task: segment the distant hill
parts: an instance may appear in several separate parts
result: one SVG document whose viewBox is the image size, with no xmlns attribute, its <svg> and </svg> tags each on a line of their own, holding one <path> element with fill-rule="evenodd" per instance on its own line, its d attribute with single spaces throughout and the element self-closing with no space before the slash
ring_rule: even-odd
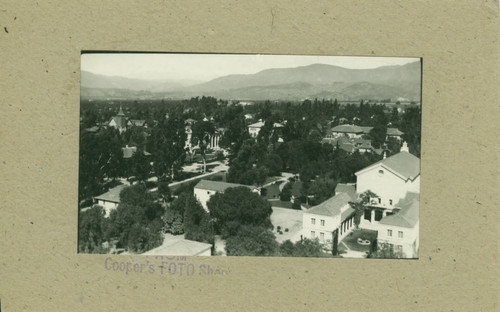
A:
<svg viewBox="0 0 500 312">
<path fill-rule="evenodd" d="M 398 66 L 385 66 L 373 69 L 349 69 L 331 65 L 317 64 L 293 68 L 281 68 L 269 69 L 250 75 L 230 75 L 217 78 L 205 83 L 187 86 L 169 81 L 149 81 L 115 77 L 100 76 L 92 74 L 85 76 L 92 78 L 84 81 L 82 72 L 82 85 L 90 89 L 82 89 L 82 97 L 88 96 L 92 97 L 90 88 L 110 89 L 147 90 L 148 94 L 136 94 L 125 91 L 121 93 L 117 90 L 112 92 L 116 96 L 135 97 L 145 97 L 188 98 L 198 96 L 212 96 L 225 99 L 256 100 L 298 100 L 320 98 L 336 98 L 340 100 L 401 98 L 420 101 L 420 89 L 421 79 L 419 62 Z"/>
</svg>

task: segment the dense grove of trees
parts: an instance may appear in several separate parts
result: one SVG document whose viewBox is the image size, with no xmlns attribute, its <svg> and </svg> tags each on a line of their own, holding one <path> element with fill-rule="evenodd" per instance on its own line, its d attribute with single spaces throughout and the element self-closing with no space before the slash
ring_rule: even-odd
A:
<svg viewBox="0 0 500 312">
<path fill-rule="evenodd" d="M 198 146 L 198 152 L 205 163 L 208 150 L 208 138 L 218 128 L 226 129 L 218 144 L 229 152 L 229 170 L 226 181 L 250 185 L 262 185 L 268 177 L 279 175 L 284 171 L 298 174 L 301 183 L 299 201 L 317 204 L 332 196 L 337 183 L 355 182 L 355 172 L 381 159 L 381 155 L 355 152 L 351 154 L 321 141 L 331 127 L 336 126 L 342 118 L 353 124 L 374 127 L 367 137 L 375 148 L 385 146 L 392 154 L 399 151 L 400 143 L 393 139 L 385 140 L 388 127 L 400 128 L 412 154 L 420 156 L 421 111 L 418 105 L 405 107 L 405 112 L 398 112 L 399 104 L 389 109 L 385 106 L 362 101 L 358 104 L 341 105 L 335 100 L 305 100 L 301 102 L 259 102 L 244 107 L 210 97 L 199 97 L 181 101 L 160 100 L 104 102 L 82 102 L 81 109 L 79 188 L 79 201 L 82 202 L 106 191 L 117 183 L 116 179 L 134 177 L 139 183 L 123 191 L 121 203 L 107 220 L 101 207 L 95 207 L 80 212 L 79 225 L 79 249 L 83 252 L 103 252 L 102 243 L 106 241 L 116 241 L 118 245 L 136 253 L 161 245 L 161 231 L 184 235 L 188 239 L 212 243 L 216 234 L 225 238 L 228 255 L 254 255 L 317 256 L 323 254 L 318 241 L 303 240 L 297 243 L 286 242 L 280 245 L 276 243 L 269 217 L 272 211 L 268 202 L 246 188 L 229 189 L 225 194 L 216 194 L 209 202 L 209 214 L 205 211 L 192 195 L 192 188 L 186 188 L 176 192 L 177 198 L 173 199 L 168 184 L 177 176 L 182 176 L 181 167 L 186 161 L 185 140 L 185 119 L 191 118 L 197 121 L 193 126 L 191 143 Z M 121 105 L 129 118 L 146 120 L 148 128 L 132 127 L 122 133 L 115 129 L 105 126 L 111 117 L 116 115 Z M 260 120 L 265 123 L 256 139 L 249 138 L 247 125 Z M 147 192 L 144 181 L 153 176 L 158 178 L 158 197 Z M 294 183 L 288 182 L 279 196 L 283 201 L 290 200 Z M 132 158 L 124 159 L 122 149 L 127 144 L 138 147 Z M 157 198 L 163 199 L 164 205 L 157 202 Z M 283 126 L 273 127 L 278 122 Z M 152 156 L 145 156 L 146 150 Z"/>
<path fill-rule="evenodd" d="M 79 251 L 87 253 L 103 253 L 102 243 L 116 241 L 116 247 L 121 248 L 126 248 L 130 251 L 140 253 L 161 245 L 163 238 L 161 233 L 164 223 L 161 218 L 164 213 L 164 208 L 154 200 L 152 196 L 142 184 L 138 184 L 123 189 L 120 195 L 121 202 L 116 209 L 111 211 L 109 218 L 105 218 L 104 208 L 96 206 L 80 212 L 79 219 Z"/>
</svg>

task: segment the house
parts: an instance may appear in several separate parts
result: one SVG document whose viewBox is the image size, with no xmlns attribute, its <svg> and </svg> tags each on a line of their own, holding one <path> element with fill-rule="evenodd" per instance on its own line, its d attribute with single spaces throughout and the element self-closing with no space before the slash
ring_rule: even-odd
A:
<svg viewBox="0 0 500 312">
<path fill-rule="evenodd" d="M 395 253 L 400 257 L 405 258 L 418 258 L 419 240 L 419 194 L 410 192 L 399 202 L 394 206 L 399 209 L 396 213 L 388 215 L 380 220 L 378 227 L 378 234 L 377 241 L 379 249 L 384 247 L 384 245 L 388 246 Z"/>
<path fill-rule="evenodd" d="M 126 146 L 122 148 L 123 156 L 124 159 L 128 159 L 132 157 L 137 151 L 137 147 L 135 146 L 130 146 L 126 145 Z M 143 150 L 142 152 L 144 156 L 150 156 L 151 154 Z"/>
<path fill-rule="evenodd" d="M 205 243 L 184 239 L 174 239 L 169 241 L 165 241 L 162 245 L 158 247 L 143 253 L 143 255 L 155 255 L 159 256 L 163 255 L 168 256 L 211 256 L 212 244 Z"/>
<path fill-rule="evenodd" d="M 105 209 L 105 217 L 109 217 L 110 212 L 118 207 L 118 206 L 120 202 L 120 193 L 123 189 L 127 187 L 129 185 L 119 185 L 109 190 L 105 193 L 98 196 L 94 197 L 94 204 L 101 206 Z"/>
<path fill-rule="evenodd" d="M 403 140 L 402 139 L 401 136 L 405 134 L 397 128 L 387 128 L 386 139 L 386 141 L 390 139 L 388 138 L 395 138 L 399 141 Z"/>
<path fill-rule="evenodd" d="M 216 181 L 204 180 L 200 180 L 194 188 L 194 195 L 201 204 L 204 209 L 208 212 L 207 203 L 212 196 L 217 193 L 224 193 L 227 189 L 231 188 L 240 187 L 245 187 L 249 188 L 253 192 L 261 193 L 257 187 L 253 186 L 239 184 L 231 183 Z"/>
<path fill-rule="evenodd" d="M 124 113 L 123 112 L 121 105 L 118 113 L 117 116 L 112 117 L 108 124 L 109 127 L 113 127 L 120 131 L 120 133 L 126 131 L 127 127 L 127 119 Z"/>
<path fill-rule="evenodd" d="M 362 134 L 364 133 L 362 128 L 358 126 L 354 125 L 347 124 L 343 124 L 335 127 L 330 130 L 330 136 L 333 138 L 344 136 L 351 138 L 361 138 Z"/>
<path fill-rule="evenodd" d="M 139 127 L 148 128 L 148 122 L 147 124 L 146 120 L 134 120 L 130 119 L 132 120 L 128 120 L 127 125 L 127 127 Z"/>
<path fill-rule="evenodd" d="M 257 137 L 261 129 L 264 125 L 264 122 L 260 121 L 257 122 L 249 125 L 248 124 L 248 129 L 250 136 L 254 138 Z"/>
<path fill-rule="evenodd" d="M 355 210 L 348 203 L 354 199 L 348 193 L 340 192 L 324 202 L 305 211 L 303 215 L 303 237 L 313 239 L 318 238 L 320 243 L 327 245 L 332 245 L 334 232 L 338 230 L 338 239 L 339 241 L 354 228 L 354 214 Z"/>
</svg>

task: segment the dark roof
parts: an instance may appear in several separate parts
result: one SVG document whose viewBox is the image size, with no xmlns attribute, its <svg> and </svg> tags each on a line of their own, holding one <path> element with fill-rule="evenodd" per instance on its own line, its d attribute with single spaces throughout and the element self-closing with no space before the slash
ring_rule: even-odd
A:
<svg viewBox="0 0 500 312">
<path fill-rule="evenodd" d="M 420 159 L 406 151 L 403 151 L 399 153 L 382 160 L 371 165 L 355 173 L 357 175 L 376 166 L 381 165 L 392 171 L 406 180 L 412 180 L 420 175 Z"/>
<path fill-rule="evenodd" d="M 339 125 L 331 129 L 332 132 L 351 133 L 361 133 L 364 131 L 359 126 L 346 124 L 344 125 Z"/>
<path fill-rule="evenodd" d="M 205 180 L 201 180 L 196 184 L 195 188 L 207 190 L 210 190 L 218 192 L 223 192 L 227 189 L 229 188 L 242 187 L 246 187 L 252 190 L 256 188 L 255 186 L 244 185 L 240 184 L 231 183 L 216 181 Z"/>
<path fill-rule="evenodd" d="M 349 195 L 345 193 L 340 193 L 318 205 L 311 208 L 306 211 L 308 213 L 320 215 L 331 216 L 336 216 L 341 214 L 341 210 L 344 206 L 349 205 L 349 201 L 352 201 Z"/>
<path fill-rule="evenodd" d="M 120 185 L 111 189 L 107 192 L 98 196 L 94 197 L 94 199 L 99 200 L 103 200 L 105 201 L 119 203 L 120 201 L 120 193 L 124 188 L 128 186 L 129 185 Z"/>
<path fill-rule="evenodd" d="M 390 225 L 411 228 L 417 224 L 419 220 L 419 193 L 407 193 L 406 197 L 398 202 L 395 206 L 402 209 L 395 214 L 386 216 L 380 220 L 380 224 Z"/>
<path fill-rule="evenodd" d="M 346 184 L 338 183 L 336 186 L 335 190 L 335 194 L 345 193 L 346 194 L 350 196 L 351 200 L 354 200 L 356 197 L 356 188 L 355 184 Z"/>
</svg>

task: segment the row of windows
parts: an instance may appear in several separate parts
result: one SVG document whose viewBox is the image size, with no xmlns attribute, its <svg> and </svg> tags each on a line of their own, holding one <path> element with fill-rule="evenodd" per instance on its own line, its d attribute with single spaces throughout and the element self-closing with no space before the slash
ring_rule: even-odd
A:
<svg viewBox="0 0 500 312">
<path fill-rule="evenodd" d="M 324 233 L 322 232 L 320 232 L 320 241 L 323 242 L 324 242 Z M 311 237 L 312 239 L 316 238 L 316 234 L 315 231 L 311 231 Z"/>
<path fill-rule="evenodd" d="M 321 226 L 325 226 L 325 220 L 321 219 L 320 222 Z M 311 218 L 311 224 L 314 225 L 316 221 L 316 220 L 315 218 Z"/>
<path fill-rule="evenodd" d="M 393 230 L 389 229 L 387 231 L 387 236 L 392 237 L 392 231 Z M 398 238 L 403 238 L 403 233 L 402 231 L 398 231 Z"/>
</svg>

